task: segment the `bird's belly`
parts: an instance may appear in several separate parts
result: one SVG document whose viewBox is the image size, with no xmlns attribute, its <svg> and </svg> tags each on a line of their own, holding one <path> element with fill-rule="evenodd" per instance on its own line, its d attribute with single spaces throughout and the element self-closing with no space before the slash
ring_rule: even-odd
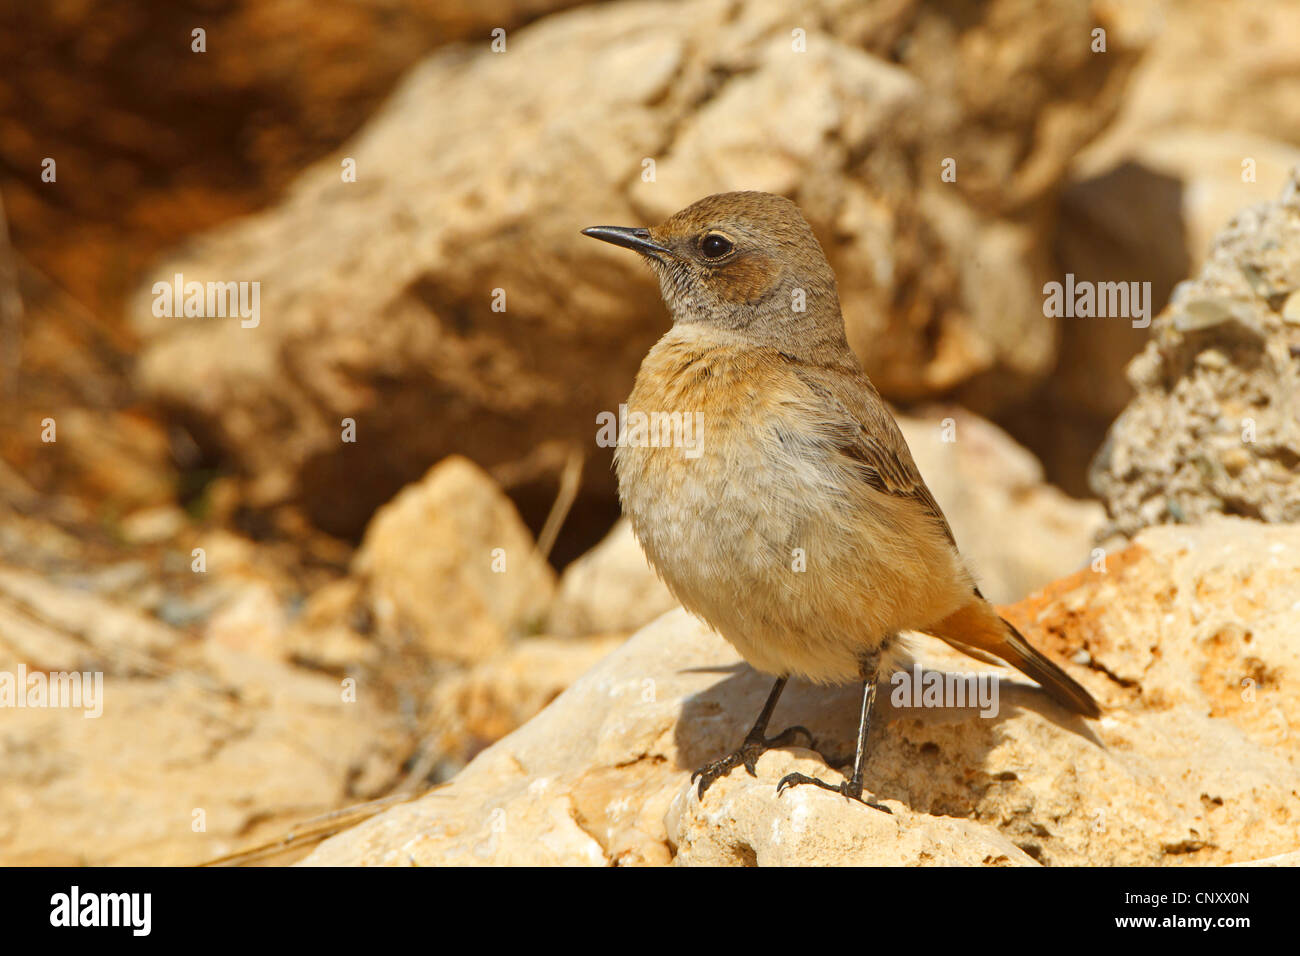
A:
<svg viewBox="0 0 1300 956">
<path fill-rule="evenodd" d="M 646 356 L 627 404 L 628 415 L 679 412 L 697 415 L 700 428 L 693 448 L 636 441 L 631 429 L 621 437 L 614 458 L 623 507 L 648 557 L 681 604 L 716 628 L 757 669 L 831 684 L 857 680 L 864 661 L 902 629 L 923 629 L 969 601 L 972 584 L 941 528 L 919 507 L 869 487 L 853 462 L 827 440 L 820 417 L 809 408 L 807 389 L 775 363 L 719 331 L 678 324 Z"/>
<path fill-rule="evenodd" d="M 900 628 L 900 589 L 912 586 L 893 568 L 898 531 L 877 520 L 848 483 L 852 481 L 828 452 L 819 457 L 780 421 L 759 418 L 751 428 L 707 418 L 699 456 L 691 460 L 675 448 L 619 447 L 616 460 L 623 506 L 648 557 L 681 603 L 713 626 L 756 668 L 775 674 L 794 674 L 826 684 L 856 680 L 862 659 Z"/>
</svg>

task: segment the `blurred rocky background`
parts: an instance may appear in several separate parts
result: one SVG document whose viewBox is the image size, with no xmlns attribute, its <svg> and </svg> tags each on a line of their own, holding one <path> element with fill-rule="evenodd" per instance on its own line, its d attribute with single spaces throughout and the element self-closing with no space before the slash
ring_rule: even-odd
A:
<svg viewBox="0 0 1300 956">
<path fill-rule="evenodd" d="M 0 708 L 0 864 L 286 862 L 371 813 L 380 816 L 317 849 L 314 862 L 1230 863 L 1296 852 L 1297 579 L 1300 559 L 1300 180 L 1300 5 L 1270 0 L 1227 8 L 1214 0 L 810 0 L 420 3 L 413 0 L 123 1 L 111 7 L 55 0 L 0 9 L 0 672 L 104 672 L 104 716 L 59 709 Z M 812 821 L 794 842 L 774 838 L 790 809 L 743 774 L 709 793 L 730 803 L 728 830 L 689 799 L 688 772 L 744 730 L 762 683 L 674 605 L 619 518 L 608 449 L 595 445 L 596 413 L 616 409 L 667 319 L 648 269 L 578 232 L 592 223 L 650 224 L 707 193 L 743 188 L 780 192 L 799 202 L 836 268 L 851 343 L 889 401 L 984 590 L 1109 707 L 1092 729 L 1069 723 L 1027 688 L 1006 720 L 940 722 L 892 712 L 867 783 L 895 805 L 895 820 L 858 820 L 825 795 L 799 796 Z M 1046 316 L 1044 284 L 1149 281 L 1152 322 Z M 259 282 L 258 320 L 157 315 L 154 283 Z M 847 748 L 852 702 L 800 691 L 815 733 Z M 500 840 L 493 807 L 519 821 Z M 970 669 L 934 648 L 933 665 Z"/>
</svg>

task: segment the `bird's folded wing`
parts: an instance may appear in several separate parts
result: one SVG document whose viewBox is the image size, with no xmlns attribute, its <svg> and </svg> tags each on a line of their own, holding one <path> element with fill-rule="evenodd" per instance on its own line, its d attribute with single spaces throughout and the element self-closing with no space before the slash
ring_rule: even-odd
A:
<svg viewBox="0 0 1300 956">
<path fill-rule="evenodd" d="M 903 436 L 889 411 L 862 372 L 850 377 L 841 372 L 832 377 L 813 367 L 792 362 L 792 370 L 811 394 L 819 409 L 822 426 L 836 448 L 858 466 L 857 471 L 868 485 L 881 493 L 918 503 L 940 528 L 949 541 L 956 547 L 955 538 L 943 513 L 921 476 Z"/>
</svg>

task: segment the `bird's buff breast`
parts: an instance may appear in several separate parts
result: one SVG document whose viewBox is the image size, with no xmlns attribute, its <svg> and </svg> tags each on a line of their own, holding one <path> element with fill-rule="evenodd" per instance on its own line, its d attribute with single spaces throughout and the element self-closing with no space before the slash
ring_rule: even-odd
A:
<svg viewBox="0 0 1300 956">
<path fill-rule="evenodd" d="M 796 381 L 771 357 L 678 326 L 646 357 L 627 405 L 627 420 L 654 413 L 692 415 L 699 425 L 696 448 L 653 446 L 627 428 L 614 455 L 621 502 L 648 557 L 681 604 L 716 628 L 755 668 L 776 674 L 796 674 L 822 683 L 855 680 L 861 658 L 897 629 L 906 610 L 895 599 L 873 600 L 871 582 L 887 583 L 899 528 L 880 524 L 850 487 L 839 461 L 816 445 L 816 419 L 800 409 L 803 397 Z"/>
</svg>

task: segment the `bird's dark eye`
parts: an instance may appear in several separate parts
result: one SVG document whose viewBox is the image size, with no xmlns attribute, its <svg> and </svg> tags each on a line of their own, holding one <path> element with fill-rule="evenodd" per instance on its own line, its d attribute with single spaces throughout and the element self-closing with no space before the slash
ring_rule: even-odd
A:
<svg viewBox="0 0 1300 956">
<path fill-rule="evenodd" d="M 706 258 L 715 259 L 723 257 L 733 250 L 733 244 L 728 238 L 718 234 L 707 234 L 702 241 L 701 250 Z"/>
</svg>

